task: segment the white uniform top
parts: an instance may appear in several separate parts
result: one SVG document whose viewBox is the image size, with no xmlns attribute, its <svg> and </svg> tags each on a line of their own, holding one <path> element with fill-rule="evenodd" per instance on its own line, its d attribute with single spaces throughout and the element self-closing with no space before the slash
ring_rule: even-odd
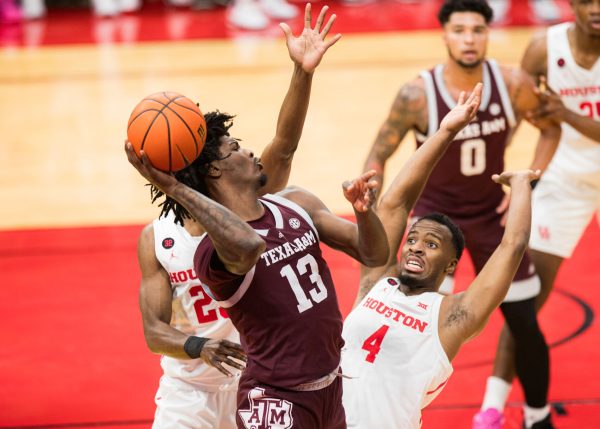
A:
<svg viewBox="0 0 600 429">
<path fill-rule="evenodd" d="M 573 111 L 600 121 L 600 60 L 596 61 L 592 69 L 587 70 L 579 66 L 574 59 L 569 44 L 567 32 L 572 23 L 564 23 L 547 28 L 548 83 L 552 90 L 559 94 L 565 106 Z M 600 144 L 584 136 L 568 124 L 563 123 L 560 143 L 548 169 L 562 177 L 574 178 L 596 186 L 600 186 Z"/>
<path fill-rule="evenodd" d="M 174 222 L 174 216 L 170 215 L 153 221 L 156 257 L 170 276 L 172 291 L 172 311 L 171 326 L 187 334 L 216 339 L 227 339 L 239 344 L 239 335 L 225 312 L 204 291 L 193 267 L 193 260 L 196 248 L 201 239 L 190 235 L 184 227 Z M 216 369 L 207 365 L 202 359 L 184 360 L 163 356 L 160 363 L 166 375 L 190 383 L 205 391 L 214 391 L 237 388 L 237 383 L 232 383 L 232 378 L 225 376 Z M 228 367 L 233 374 L 238 370 Z"/>
<path fill-rule="evenodd" d="M 399 284 L 396 278 L 383 278 L 377 282 L 371 291 L 348 316 L 344 324 L 343 335 L 346 345 L 342 352 L 341 368 L 345 376 L 343 383 L 343 403 L 347 418 L 348 427 L 365 428 L 408 429 L 419 428 L 421 424 L 421 410 L 437 396 L 445 385 L 453 370 L 452 366 L 439 340 L 438 331 L 439 310 L 443 295 L 433 292 L 407 296 L 399 290 Z"/>
</svg>

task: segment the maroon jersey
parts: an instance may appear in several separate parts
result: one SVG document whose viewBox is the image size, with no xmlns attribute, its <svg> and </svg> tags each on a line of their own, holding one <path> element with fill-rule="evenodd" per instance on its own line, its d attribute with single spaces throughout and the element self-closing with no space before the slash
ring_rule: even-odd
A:
<svg viewBox="0 0 600 429">
<path fill-rule="evenodd" d="M 499 68 L 495 61 L 489 60 L 483 63 L 483 91 L 480 106 L 475 119 L 458 134 L 432 172 L 414 210 L 415 216 L 422 216 L 433 211 L 443 212 L 453 218 L 471 217 L 487 213 L 497 207 L 504 195 L 502 188 L 491 180 L 491 175 L 504 171 L 504 154 L 506 145 L 516 124 L 515 117 L 507 90 Z M 438 130 L 441 120 L 456 104 L 443 82 L 443 65 L 438 65 L 434 69 L 422 72 L 421 76 L 424 80 L 427 97 L 429 120 L 427 137 L 416 131 L 417 147 Z"/>
<path fill-rule="evenodd" d="M 264 239 L 268 246 L 257 263 L 245 276 L 239 276 L 227 272 L 217 256 L 212 243 L 208 237 L 202 240 L 196 252 L 194 264 L 200 280 L 209 287 L 215 298 L 227 311 L 234 325 L 239 330 L 242 345 L 248 358 L 244 377 L 250 377 L 266 384 L 278 387 L 290 387 L 319 378 L 335 370 L 340 363 L 340 351 L 343 345 L 341 334 L 342 320 L 330 271 L 321 253 L 318 234 L 309 216 L 301 207 L 286 199 L 275 195 L 267 195 L 260 200 L 266 210 L 262 217 L 249 223 Z"/>
</svg>

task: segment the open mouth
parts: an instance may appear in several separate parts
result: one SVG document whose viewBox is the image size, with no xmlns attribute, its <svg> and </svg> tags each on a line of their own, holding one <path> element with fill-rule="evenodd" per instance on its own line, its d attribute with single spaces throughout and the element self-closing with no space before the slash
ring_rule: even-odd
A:
<svg viewBox="0 0 600 429">
<path fill-rule="evenodd" d="M 409 257 L 408 257 L 404 266 L 404 270 L 414 273 L 420 273 L 424 271 L 424 266 L 422 261 L 418 258 L 411 256 Z"/>
</svg>

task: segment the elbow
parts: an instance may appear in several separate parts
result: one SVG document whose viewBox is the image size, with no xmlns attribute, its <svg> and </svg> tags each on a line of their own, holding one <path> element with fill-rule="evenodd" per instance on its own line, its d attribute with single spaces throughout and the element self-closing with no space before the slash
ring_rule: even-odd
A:
<svg viewBox="0 0 600 429">
<path fill-rule="evenodd" d="M 145 340 L 148 348 L 152 353 L 157 354 L 162 354 L 163 351 L 161 347 L 161 343 L 158 334 L 151 328 L 145 326 L 144 333 Z"/>
<path fill-rule="evenodd" d="M 379 254 L 373 257 L 363 258 L 363 263 L 366 267 L 373 268 L 380 267 L 388 263 L 389 257 L 389 248 L 384 253 L 383 251 Z"/>
<path fill-rule="evenodd" d="M 389 260 L 390 253 L 389 246 L 387 239 L 384 239 L 381 245 L 379 245 L 377 250 L 369 253 L 370 254 L 363 254 L 361 258 L 361 263 L 367 267 L 371 268 L 380 267 L 387 264 Z"/>
<path fill-rule="evenodd" d="M 503 238 L 502 242 L 502 246 L 510 249 L 516 254 L 522 255 L 527 249 L 530 235 L 529 230 L 527 230 Z"/>
</svg>

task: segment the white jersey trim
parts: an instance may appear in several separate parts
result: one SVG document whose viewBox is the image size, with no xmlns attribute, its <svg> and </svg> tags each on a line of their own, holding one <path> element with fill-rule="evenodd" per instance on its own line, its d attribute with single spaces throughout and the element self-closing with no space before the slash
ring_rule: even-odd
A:
<svg viewBox="0 0 600 429">
<path fill-rule="evenodd" d="M 424 82 L 425 89 L 428 109 L 428 128 L 426 136 L 422 134 L 415 130 L 415 132 L 424 137 L 429 138 L 437 131 L 438 127 L 438 116 L 439 116 L 437 108 L 435 88 L 432 77 L 430 73 L 426 71 L 422 71 L 420 75 Z"/>
<path fill-rule="evenodd" d="M 502 75 L 501 71 L 496 61 L 492 59 L 488 59 L 488 63 L 496 82 L 496 86 L 499 92 L 500 98 L 503 106 L 504 112 L 508 120 L 510 128 L 514 128 L 516 125 L 516 119 L 505 82 Z"/>
<path fill-rule="evenodd" d="M 229 299 L 221 301 L 216 301 L 220 306 L 224 308 L 229 308 L 233 306 L 239 302 L 244 295 L 248 289 L 253 279 L 255 271 L 255 266 L 246 274 L 242 283 L 237 290 Z"/>
<path fill-rule="evenodd" d="M 453 98 L 444 83 L 443 75 L 444 65 L 439 63 L 434 70 L 435 80 L 442 98 L 449 109 L 451 109 L 455 107 L 457 103 Z M 480 104 L 479 111 L 485 111 L 488 107 L 492 91 L 490 80 L 490 74 L 484 62 L 483 73 L 483 90 Z"/>
<path fill-rule="evenodd" d="M 270 200 L 276 202 L 293 210 L 299 214 L 309 225 L 316 235 L 319 240 L 319 235 L 317 230 L 309 214 L 299 205 L 292 201 L 280 196 L 272 194 L 266 194 L 260 198 L 263 200 Z"/>
</svg>

